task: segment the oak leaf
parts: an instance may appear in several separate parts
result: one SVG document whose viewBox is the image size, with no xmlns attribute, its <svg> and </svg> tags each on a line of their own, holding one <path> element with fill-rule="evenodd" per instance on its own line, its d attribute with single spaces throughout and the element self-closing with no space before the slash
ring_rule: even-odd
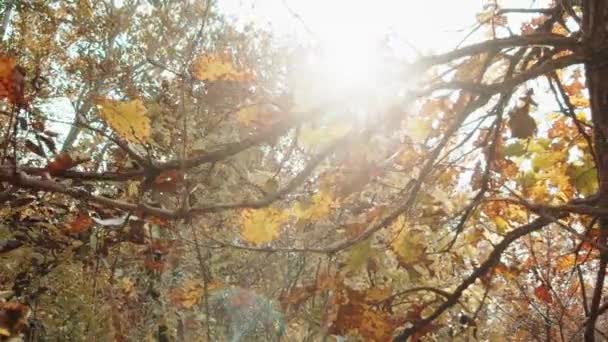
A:
<svg viewBox="0 0 608 342">
<path fill-rule="evenodd" d="M 405 266 L 409 266 L 423 260 L 426 243 L 425 242 L 424 237 L 421 232 L 410 229 L 407 225 L 405 218 L 401 216 L 392 224 L 392 229 L 395 234 L 393 241 L 390 246 L 394 253 L 397 255 L 400 265 Z"/>
<path fill-rule="evenodd" d="M 203 284 L 195 280 L 190 279 L 183 282 L 180 287 L 172 289 L 168 294 L 169 300 L 175 306 L 185 309 L 190 309 L 199 303 L 204 293 L 205 288 Z M 207 285 L 207 291 L 210 292 L 222 287 L 223 285 L 217 282 L 212 282 Z"/>
<path fill-rule="evenodd" d="M 271 109 L 265 106 L 255 105 L 250 105 L 242 108 L 237 111 L 237 121 L 246 126 L 258 128 L 266 127 L 276 122 L 279 114 Z"/>
<path fill-rule="evenodd" d="M 556 269 L 562 271 L 568 271 L 572 269 L 573 267 L 577 265 L 577 259 L 576 254 L 567 254 L 569 255 L 564 255 L 558 258 L 556 264 Z"/>
<path fill-rule="evenodd" d="M 230 57 L 228 56 L 216 54 L 206 54 L 197 58 L 192 65 L 192 73 L 198 80 L 205 81 L 216 81 L 220 80 L 227 81 L 239 81 L 243 82 L 253 80 L 253 74 L 247 70 L 238 70 L 232 62 Z"/>
<path fill-rule="evenodd" d="M 299 219 L 306 220 L 314 220 L 323 218 L 328 216 L 335 204 L 334 200 L 330 194 L 324 191 L 320 191 L 314 195 L 310 198 L 309 202 L 299 202 L 295 204 L 294 208 L 294 212 L 295 216 Z"/>
<path fill-rule="evenodd" d="M 131 142 L 146 142 L 149 138 L 151 134 L 151 126 L 146 109 L 142 101 L 138 99 L 129 101 L 119 101 L 107 99 L 97 99 L 96 102 L 98 106 L 100 115 L 113 129 L 119 136 Z"/>
<path fill-rule="evenodd" d="M 287 221 L 289 216 L 286 211 L 274 208 L 265 208 L 263 209 L 244 209 L 241 213 L 240 217 L 242 228 L 241 234 L 245 240 L 254 244 L 260 244 L 267 243 L 276 239 L 280 233 L 280 226 Z"/>
<path fill-rule="evenodd" d="M 367 341 L 390 341 L 394 330 L 404 323 L 404 318 L 397 317 L 375 303 L 367 303 L 372 298 L 379 298 L 382 294 L 372 290 L 358 291 L 345 287 L 340 287 L 335 290 L 330 302 L 330 311 L 334 312 L 328 319 L 328 331 L 333 334 L 346 335 L 354 330 Z M 387 292 L 383 294 L 391 294 Z"/>
<path fill-rule="evenodd" d="M 71 221 L 67 227 L 67 232 L 70 234 L 78 234 L 85 231 L 90 228 L 93 223 L 93 221 L 87 213 L 84 212 L 79 214 L 78 215 L 75 219 Z"/>
</svg>

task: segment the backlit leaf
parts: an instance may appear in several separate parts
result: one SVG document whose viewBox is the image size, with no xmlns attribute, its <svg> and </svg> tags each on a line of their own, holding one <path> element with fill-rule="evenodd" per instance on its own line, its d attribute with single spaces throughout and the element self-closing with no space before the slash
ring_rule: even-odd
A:
<svg viewBox="0 0 608 342">
<path fill-rule="evenodd" d="M 526 153 L 526 145 L 518 141 L 517 141 L 504 147 L 503 152 L 506 157 L 517 157 L 522 155 Z"/>
<path fill-rule="evenodd" d="M 97 103 L 100 115 L 114 130 L 120 137 L 132 142 L 145 142 L 149 139 L 151 132 L 151 128 L 150 121 L 147 115 L 146 109 L 142 101 L 138 99 L 129 101 L 120 101 L 105 99 L 97 99 Z"/>
<path fill-rule="evenodd" d="M 593 194 L 597 191 L 598 187 L 597 173 L 596 168 L 572 167 L 569 171 L 571 177 L 574 181 L 575 186 L 578 191 L 583 195 L 587 196 Z"/>
<path fill-rule="evenodd" d="M 560 257 L 557 259 L 556 268 L 561 271 L 567 271 L 571 269 L 576 265 L 577 258 L 575 254 L 569 254 Z"/>
<path fill-rule="evenodd" d="M 251 105 L 241 108 L 237 113 L 237 120 L 241 123 L 247 126 L 258 127 L 265 127 L 271 125 L 277 121 L 278 114 L 269 108 L 264 107 L 266 106 Z"/>
<path fill-rule="evenodd" d="M 407 133 L 406 133 L 414 142 L 419 143 L 423 143 L 429 135 L 433 129 L 432 125 L 432 121 L 427 118 L 417 117 L 408 121 L 406 129 Z"/>
<path fill-rule="evenodd" d="M 254 244 L 260 244 L 267 243 L 274 240 L 279 237 L 281 225 L 287 221 L 289 216 L 284 210 L 273 208 L 265 208 L 263 209 L 244 209 L 241 213 L 241 234 L 245 240 Z"/>
<path fill-rule="evenodd" d="M 499 217 L 494 218 L 494 222 L 496 226 L 497 231 L 499 234 L 503 234 L 507 231 L 509 226 L 508 222 L 504 219 L 502 217 L 498 216 Z"/>
<path fill-rule="evenodd" d="M 421 260 L 424 255 L 425 247 L 425 239 L 421 232 L 415 231 L 408 227 L 404 218 L 401 215 L 392 226 L 392 230 L 396 235 L 390 246 L 393 251 L 397 256 L 401 265 L 405 266 L 416 263 Z"/>
<path fill-rule="evenodd" d="M 296 203 L 294 207 L 294 214 L 298 219 L 307 220 L 313 220 L 320 219 L 326 217 L 330 213 L 335 202 L 331 195 L 324 191 L 320 191 L 311 197 L 308 201 L 304 201 Z"/>
<path fill-rule="evenodd" d="M 229 56 L 214 54 L 208 54 L 198 57 L 194 62 L 192 68 L 192 72 L 197 79 L 203 81 L 216 81 L 220 80 L 227 81 L 248 81 L 253 79 L 253 75 L 250 71 L 237 69 L 232 62 L 231 58 Z"/>
</svg>

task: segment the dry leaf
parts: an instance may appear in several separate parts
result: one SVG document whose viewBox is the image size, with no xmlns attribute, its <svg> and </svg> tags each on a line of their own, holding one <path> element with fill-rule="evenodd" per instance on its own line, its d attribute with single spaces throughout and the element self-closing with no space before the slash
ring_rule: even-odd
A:
<svg viewBox="0 0 608 342">
<path fill-rule="evenodd" d="M 537 298 L 542 301 L 549 304 L 553 302 L 553 300 L 550 291 L 545 285 L 538 286 L 540 287 L 535 288 L 534 293 Z"/>
<path fill-rule="evenodd" d="M 531 97 L 533 93 L 530 89 L 524 98 L 522 98 L 523 104 L 519 106 L 512 111 L 510 115 L 510 119 L 508 123 L 509 127 L 511 131 L 511 136 L 515 138 L 526 139 L 531 137 L 535 134 L 537 130 L 537 126 L 535 120 L 529 115 L 530 109 L 530 105 L 535 103 Z"/>
<path fill-rule="evenodd" d="M 93 221 L 88 214 L 83 212 L 83 213 L 78 214 L 78 215 L 74 220 L 70 222 L 67 228 L 67 232 L 70 234 L 78 234 L 85 231 L 90 228 L 93 223 Z"/>
<path fill-rule="evenodd" d="M 19 105 L 24 103 L 23 93 L 25 72 L 23 68 L 17 66 L 15 59 L 11 57 L 0 57 L 0 98 L 7 98 L 11 103 Z"/>
<path fill-rule="evenodd" d="M 0 340 L 5 340 L 1 337 L 10 337 L 19 335 L 24 328 L 26 327 L 29 310 L 27 306 L 17 302 L 11 302 L 1 303 L 0 301 Z"/>
<path fill-rule="evenodd" d="M 59 173 L 63 171 L 67 170 L 81 163 L 86 161 L 86 159 L 74 158 L 68 153 L 62 153 L 54 157 L 52 161 L 48 163 L 46 168 L 48 172 L 52 174 L 55 173 Z"/>
</svg>

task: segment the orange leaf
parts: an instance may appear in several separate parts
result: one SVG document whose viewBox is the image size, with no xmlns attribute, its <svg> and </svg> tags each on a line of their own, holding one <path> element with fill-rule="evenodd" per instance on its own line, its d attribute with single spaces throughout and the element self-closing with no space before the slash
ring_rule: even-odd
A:
<svg viewBox="0 0 608 342">
<path fill-rule="evenodd" d="M 553 300 L 549 290 L 545 285 L 538 286 L 540 287 L 535 288 L 534 293 L 537 298 L 542 301 L 549 304 L 553 302 Z"/>
<path fill-rule="evenodd" d="M 71 157 L 69 153 L 62 153 L 54 157 L 52 161 L 47 164 L 47 170 L 52 174 L 61 172 L 69 169 L 84 161 L 82 160 L 75 160 Z"/>
<path fill-rule="evenodd" d="M 585 87 L 583 83 L 578 80 L 578 78 L 568 85 L 564 85 L 564 89 L 569 96 L 573 96 L 580 95 L 582 91 Z"/>
<path fill-rule="evenodd" d="M 184 177 L 182 173 L 177 170 L 168 170 L 160 173 L 154 180 L 152 187 L 156 190 L 164 192 L 174 192 L 177 190 L 177 186 L 179 182 L 183 181 Z"/>
<path fill-rule="evenodd" d="M 178 288 L 171 290 L 168 296 L 171 303 L 181 308 L 185 309 L 189 309 L 198 304 L 203 294 L 204 290 L 203 284 L 192 280 L 187 280 Z"/>
<path fill-rule="evenodd" d="M 24 102 L 23 94 L 25 70 L 17 65 L 15 59 L 11 57 L 0 57 L 0 98 L 7 98 L 12 104 L 22 105 Z"/>
<path fill-rule="evenodd" d="M 91 219 L 87 213 L 80 213 L 69 225 L 66 231 L 70 234 L 78 234 L 89 229 L 92 224 L 93 224 L 93 220 Z"/>
</svg>

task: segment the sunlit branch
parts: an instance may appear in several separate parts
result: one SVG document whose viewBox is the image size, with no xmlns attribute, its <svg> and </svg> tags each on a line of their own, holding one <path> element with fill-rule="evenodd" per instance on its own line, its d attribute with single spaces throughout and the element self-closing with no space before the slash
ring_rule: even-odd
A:
<svg viewBox="0 0 608 342">
<path fill-rule="evenodd" d="M 523 36 L 517 36 L 490 40 L 460 48 L 443 54 L 425 57 L 414 63 L 421 65 L 432 66 L 440 64 L 444 64 L 460 58 L 494 51 L 502 49 L 517 47 L 544 46 L 559 49 L 577 50 L 581 44 L 575 39 L 551 33 L 542 33 Z"/>
<path fill-rule="evenodd" d="M 226 144 L 223 148 L 195 157 L 184 160 L 179 159 L 157 164 L 155 168 L 159 170 L 166 170 L 177 169 L 181 167 L 189 169 L 203 164 L 215 162 L 228 158 L 250 148 L 273 139 L 284 134 L 295 126 L 296 124 L 305 120 L 309 120 L 320 114 L 320 110 L 313 112 L 294 114 L 265 130 L 255 135 L 237 142 Z"/>
<path fill-rule="evenodd" d="M 608 251 L 606 247 L 598 243 L 592 239 L 578 232 L 573 228 L 561 222 L 558 217 L 573 213 L 585 215 L 589 215 L 597 217 L 601 217 L 605 215 L 594 215 L 589 212 L 595 212 L 596 208 L 584 205 L 577 205 L 569 204 L 558 206 L 541 205 L 530 202 L 521 197 L 516 198 L 518 199 L 508 198 L 499 199 L 489 198 L 485 201 L 499 201 L 519 205 L 554 223 L 582 241 L 586 242 L 601 251 Z"/>
<path fill-rule="evenodd" d="M 36 191 L 41 191 L 64 194 L 76 199 L 99 204 L 110 208 L 114 208 L 132 212 L 141 211 L 147 214 L 165 218 L 175 218 L 175 213 L 169 210 L 149 206 L 145 204 L 137 204 L 111 199 L 107 197 L 94 195 L 83 189 L 68 187 L 60 183 L 54 181 L 31 177 L 23 172 L 19 172 L 15 173 L 10 170 L 5 169 L 0 171 L 0 181 L 6 182 L 19 187 L 30 189 Z"/>
<path fill-rule="evenodd" d="M 469 114 L 482 107 L 489 101 L 490 97 L 486 96 L 480 96 L 461 111 L 444 134 L 443 138 L 433 150 L 425 163 L 422 167 L 418 177 L 413 184 L 403 204 L 393 211 L 387 216 L 374 225 L 365 230 L 362 234 L 354 238 L 336 243 L 324 250 L 333 253 L 346 249 L 368 238 L 381 229 L 389 225 L 401 215 L 407 215 L 413 207 L 418 193 L 427 177 L 429 176 L 436 160 L 453 135 L 468 116 Z"/>
<path fill-rule="evenodd" d="M 332 154 L 340 147 L 352 141 L 354 134 L 347 134 L 330 145 L 308 162 L 305 168 L 301 171 L 284 187 L 278 191 L 270 194 L 258 200 L 240 202 L 236 203 L 228 204 L 211 205 L 205 207 L 193 208 L 189 211 L 191 215 L 199 215 L 205 213 L 217 212 L 230 209 L 243 208 L 260 208 L 265 207 L 280 199 L 291 192 L 304 183 L 319 165 L 321 163 Z"/>
<path fill-rule="evenodd" d="M 423 291 L 431 292 L 439 295 L 445 298 L 449 298 L 451 294 L 447 291 L 439 289 L 434 287 L 426 286 L 422 286 L 418 287 L 415 287 L 404 290 L 394 294 L 378 302 L 378 303 L 385 302 L 390 302 L 399 297 L 410 294 Z M 458 299 L 458 303 L 466 312 L 470 312 L 467 306 Z"/>
<path fill-rule="evenodd" d="M 296 175 L 285 187 L 258 200 L 212 205 L 204 207 L 193 208 L 186 211 L 178 210 L 171 210 L 154 207 L 144 204 L 131 203 L 100 196 L 93 195 L 83 190 L 68 187 L 60 183 L 49 180 L 45 180 L 32 177 L 22 172 L 14 175 L 10 169 L 5 169 L 0 171 L 0 180 L 9 182 L 14 185 L 36 190 L 52 192 L 64 194 L 74 198 L 104 205 L 113 208 L 134 212 L 138 211 L 146 214 L 170 219 L 185 218 L 208 213 L 218 212 L 226 210 L 241 208 L 259 208 L 267 206 L 293 191 L 304 182 L 325 159 L 332 154 L 340 147 L 352 141 L 356 135 L 354 134 L 347 134 L 342 138 L 338 139 L 308 162 L 305 168 Z"/>
<path fill-rule="evenodd" d="M 498 83 L 488 84 L 459 81 L 453 81 L 434 84 L 428 88 L 420 91 L 423 94 L 427 94 L 437 90 L 451 89 L 454 90 L 464 90 L 480 94 L 489 95 L 493 95 L 507 91 L 516 87 L 528 81 L 538 77 L 569 66 L 582 63 L 589 59 L 579 54 L 573 54 L 561 58 L 550 60 L 545 63 L 527 70 L 503 81 Z"/>
</svg>

